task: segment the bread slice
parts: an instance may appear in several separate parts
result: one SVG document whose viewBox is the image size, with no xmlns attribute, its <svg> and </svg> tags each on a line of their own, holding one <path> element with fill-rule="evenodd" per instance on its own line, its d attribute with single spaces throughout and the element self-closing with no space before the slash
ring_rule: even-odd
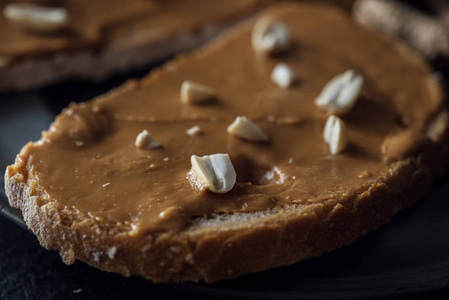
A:
<svg viewBox="0 0 449 300">
<path fill-rule="evenodd" d="M 124 7 L 121 1 L 93 1 L 75 0 L 62 3 L 68 12 L 69 21 L 68 30 L 57 34 L 45 34 L 27 31 L 7 20 L 3 14 L 0 15 L 0 36 L 2 40 L 0 47 L 0 91 L 30 89 L 74 78 L 89 80 L 102 80 L 112 74 L 145 67 L 168 58 L 179 52 L 194 49 L 227 28 L 246 18 L 273 1 L 269 0 L 223 1 L 182 0 L 164 1 L 131 0 Z M 0 5 L 3 11 L 4 5 Z"/>
<path fill-rule="evenodd" d="M 354 3 L 353 18 L 359 23 L 375 31 L 385 34 L 391 35 L 405 42 L 411 48 L 420 54 L 441 70 L 446 70 L 449 59 L 449 41 L 446 16 L 447 7 L 448 3 L 444 1 L 437 1 L 415 2 L 414 4 L 420 5 L 420 9 L 415 7 L 412 2 L 404 1 L 379 1 L 361 0 Z"/>
<path fill-rule="evenodd" d="M 5 189 L 11 205 L 20 209 L 27 224 L 45 248 L 59 250 L 65 263 L 70 264 L 78 259 L 98 268 L 128 276 L 134 274 L 156 281 L 199 281 L 214 282 L 297 262 L 354 242 L 356 238 L 389 222 L 391 216 L 421 199 L 434 179 L 445 172 L 448 154 L 448 116 L 440 83 L 432 78 L 430 69 L 422 59 L 396 41 L 386 40 L 353 23 L 345 13 L 328 5 L 287 3 L 274 6 L 257 17 L 281 21 L 289 28 L 292 39 L 289 50 L 274 57 L 254 52 L 250 38 L 255 20 L 241 25 L 200 50 L 177 58 L 139 81 L 131 81 L 118 89 L 86 103 L 72 105 L 60 114 L 40 141 L 25 146 L 5 174 Z M 346 124 L 349 146 L 341 153 L 332 155 L 322 137 L 327 114 L 315 106 L 314 101 L 329 79 L 351 68 L 363 74 L 365 82 L 355 107 L 341 118 Z M 230 192 L 220 195 L 194 189 L 186 178 L 190 168 L 190 156 L 228 152 L 237 173 L 237 183 Z M 268 143 L 246 141 L 225 132 L 237 115 L 245 115 L 263 129 L 271 139 Z M 180 103 L 179 89 L 186 79 L 214 88 L 216 99 L 202 105 Z M 285 62 L 296 74 L 297 82 L 285 91 L 271 81 L 270 74 L 277 62 Z M 146 150 L 134 147 L 136 135 L 146 128 L 163 147 Z M 190 136 L 185 131 L 195 125 L 201 125 L 202 135 Z"/>
</svg>

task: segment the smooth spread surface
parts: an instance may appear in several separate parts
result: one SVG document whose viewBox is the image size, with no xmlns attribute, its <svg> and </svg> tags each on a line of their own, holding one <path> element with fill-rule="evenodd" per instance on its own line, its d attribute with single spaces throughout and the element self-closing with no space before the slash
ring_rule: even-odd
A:
<svg viewBox="0 0 449 300">
<path fill-rule="evenodd" d="M 427 142 L 425 135 L 427 122 L 442 104 L 442 97 L 436 83 L 432 81 L 427 69 L 420 64 L 414 66 L 394 47 L 355 25 L 339 11 L 317 5 L 283 6 L 273 12 L 290 27 L 293 40 L 292 50 L 281 56 L 269 58 L 255 55 L 250 42 L 251 23 L 234 32 L 213 46 L 171 64 L 140 82 L 132 82 L 120 90 L 88 103 L 70 106 L 57 119 L 42 140 L 24 148 L 18 158 L 26 164 L 28 178 L 35 178 L 36 182 L 28 182 L 58 204 L 105 223 L 124 224 L 134 235 L 163 230 L 177 231 L 187 226 L 190 219 L 220 213 L 258 211 L 293 203 L 303 205 L 333 198 L 348 197 L 363 191 L 382 174 L 388 173 L 388 163 L 416 151 Z M 342 154 L 332 156 L 322 137 L 323 127 L 327 116 L 312 103 L 328 80 L 350 68 L 364 74 L 365 82 L 357 105 L 342 118 L 347 125 L 349 146 Z M 237 173 L 237 184 L 229 193 L 221 195 L 194 190 L 186 178 L 190 168 L 190 155 L 202 156 L 215 153 L 229 153 Z M 270 143 L 253 143 L 227 134 L 226 129 L 238 115 L 244 115 L 261 127 L 270 137 Z M 216 102 L 205 105 L 187 105 L 180 102 L 180 85 L 187 79 L 214 88 L 217 92 Z M 270 80 L 270 74 L 274 66 L 282 60 L 298 74 L 299 82 L 287 90 L 282 90 Z M 144 151 L 134 146 L 135 137 L 146 128 L 163 147 Z M 203 133 L 196 136 L 187 135 L 185 130 L 200 124 Z M 396 137 L 406 141 L 397 144 Z"/>
<path fill-rule="evenodd" d="M 6 19 L 3 14 L 3 9 L 10 1 L 0 0 L 0 41 L 0 60 L 12 60 L 27 57 L 53 53 L 57 51 L 70 51 L 88 48 L 100 48 L 107 41 L 118 41 L 123 44 L 130 40 L 151 40 L 157 43 L 181 32 L 198 29 L 207 24 L 224 20 L 235 15 L 240 15 L 251 12 L 262 1 L 256 0 L 233 0 L 229 1 L 209 0 L 173 0 L 167 1 L 145 0 L 129 0 L 125 2 L 116 0 L 76 0 L 54 1 L 54 5 L 64 7 L 68 10 L 69 23 L 66 30 L 58 34 L 39 34 L 26 31 Z M 123 45 L 113 45 L 113 47 L 120 47 Z"/>
</svg>

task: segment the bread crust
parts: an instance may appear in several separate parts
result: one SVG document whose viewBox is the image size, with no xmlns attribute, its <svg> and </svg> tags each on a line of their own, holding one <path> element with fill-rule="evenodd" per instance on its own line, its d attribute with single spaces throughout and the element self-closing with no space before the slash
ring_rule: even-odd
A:
<svg viewBox="0 0 449 300">
<path fill-rule="evenodd" d="M 354 242 L 356 238 L 389 222 L 395 213 L 415 203 L 425 195 L 434 179 L 444 174 L 449 151 L 449 114 L 443 106 L 428 125 L 428 135 L 431 141 L 423 150 L 394 163 L 367 186 L 362 186 L 356 194 L 340 199 L 330 199 L 323 202 L 305 205 L 294 205 L 261 212 L 214 216 L 206 219 L 198 218 L 185 230 L 179 233 L 165 233 L 148 235 L 139 238 L 126 236 L 119 228 L 101 224 L 90 218 L 85 218 L 72 209 L 58 205 L 44 191 L 40 190 L 35 178 L 28 178 L 26 155 L 20 153 L 14 165 L 8 167 L 5 177 L 5 189 L 11 205 L 22 210 L 25 221 L 46 249 L 59 249 L 64 262 L 71 264 L 77 258 L 101 269 L 126 275 L 138 274 L 156 282 L 169 281 L 198 281 L 203 279 L 208 282 L 235 278 L 245 274 L 294 263 L 306 258 L 319 256 L 328 251 Z M 422 60 L 407 50 L 403 50 L 413 63 L 423 64 Z M 117 93 L 131 87 L 129 85 L 118 89 Z M 184 59 L 179 59 L 170 64 L 180 63 Z"/>
</svg>

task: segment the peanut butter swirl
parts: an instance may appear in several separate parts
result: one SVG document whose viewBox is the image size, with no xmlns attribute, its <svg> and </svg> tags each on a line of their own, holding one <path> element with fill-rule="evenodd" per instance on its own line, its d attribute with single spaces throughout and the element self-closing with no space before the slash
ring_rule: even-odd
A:
<svg viewBox="0 0 449 300">
<path fill-rule="evenodd" d="M 252 48 L 250 37 L 253 23 L 248 23 L 200 51 L 178 59 L 140 81 L 133 81 L 116 91 L 87 103 L 73 104 L 62 112 L 39 142 L 28 144 L 19 155 L 39 189 L 57 204 L 104 223 L 129 225 L 135 235 L 158 231 L 180 231 L 195 217 L 208 217 L 215 214 L 259 211 L 291 204 L 306 205 L 333 198 L 350 197 L 363 191 L 389 169 L 390 163 L 414 153 L 430 141 L 425 134 L 429 120 L 440 108 L 443 102 L 439 85 L 431 80 L 426 66 L 407 52 L 355 25 L 340 11 L 317 5 L 292 6 L 269 10 L 270 14 L 285 23 L 291 31 L 292 43 L 288 52 L 272 57 L 257 55 Z M 313 104 L 325 84 L 332 78 L 350 68 L 363 74 L 365 82 L 357 102 L 350 112 L 342 116 L 347 128 L 348 147 L 340 154 L 332 155 L 321 134 L 328 115 Z M 226 195 L 194 190 L 186 177 L 190 169 L 190 155 L 209 155 L 215 153 L 228 153 L 236 170 L 238 183 Z M 180 100 L 180 85 L 186 80 L 201 83 L 216 90 L 214 102 L 201 105 L 182 104 Z M 250 142 L 227 133 L 227 128 L 238 116 L 245 116 L 259 126 L 270 138 L 269 142 Z M 287 89 L 282 89 L 270 80 L 270 73 L 279 62 L 284 62 L 297 74 L 299 81 Z M 147 150 L 134 147 L 136 136 L 146 128 L 163 147 Z M 186 130 L 198 124 L 201 128 L 201 135 L 187 135 Z M 397 136 L 404 142 L 394 142 Z"/>
</svg>

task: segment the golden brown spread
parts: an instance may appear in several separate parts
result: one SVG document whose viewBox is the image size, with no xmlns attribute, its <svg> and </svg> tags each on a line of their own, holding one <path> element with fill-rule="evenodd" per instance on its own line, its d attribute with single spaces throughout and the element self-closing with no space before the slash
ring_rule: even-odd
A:
<svg viewBox="0 0 449 300">
<path fill-rule="evenodd" d="M 166 1 L 148 0 L 129 0 L 125 2 L 118 0 L 65 0 L 63 1 L 47 1 L 53 7 L 65 7 L 68 12 L 69 23 L 66 30 L 57 34 L 40 34 L 27 31 L 9 21 L 0 12 L 0 58 L 11 60 L 63 51 L 68 51 L 87 48 L 100 48 L 105 42 L 119 40 L 126 43 L 127 39 L 142 39 L 156 42 L 165 40 L 181 32 L 194 31 L 206 25 L 227 20 L 237 15 L 243 15 L 252 11 L 259 4 L 260 0 L 230 0 L 226 1 L 216 0 L 170 0 Z M 0 0 L 0 9 L 3 13 L 3 8 L 12 1 Z M 42 1 L 35 0 L 30 2 L 41 3 Z"/>
<path fill-rule="evenodd" d="M 40 141 L 24 148 L 20 156 L 26 163 L 29 178 L 36 178 L 36 185 L 56 203 L 102 222 L 129 225 L 135 235 L 156 230 L 182 230 L 193 217 L 211 216 L 215 213 L 253 212 L 290 204 L 304 205 L 361 193 L 390 167 L 381 148 L 385 143 L 392 148 L 390 160 L 400 159 L 417 150 L 415 137 L 425 132 L 428 121 L 442 104 L 442 96 L 423 65 L 415 64 L 392 44 L 382 40 L 351 22 L 347 16 L 337 10 L 318 5 L 291 5 L 272 11 L 290 28 L 293 41 L 292 49 L 281 56 L 268 58 L 255 54 L 250 42 L 251 24 L 246 25 L 202 51 L 178 60 L 140 82 L 132 82 L 120 90 L 87 103 L 70 105 L 56 120 Z M 332 155 L 322 136 L 326 115 L 314 105 L 314 100 L 328 80 L 348 69 L 355 69 L 364 75 L 365 82 L 355 107 L 342 118 L 347 126 L 349 145 L 341 154 Z M 204 156 L 216 153 L 229 153 L 237 174 L 237 184 L 226 195 L 194 190 L 186 178 L 191 166 L 190 155 Z M 238 115 L 247 117 L 263 129 L 270 137 L 269 143 L 248 142 L 226 133 L 226 129 Z M 203 105 L 182 104 L 180 100 L 180 86 L 187 79 L 214 88 L 217 93 L 215 102 Z M 284 91 L 271 81 L 270 74 L 274 66 L 282 60 L 298 74 L 300 82 Z M 134 144 L 137 135 L 146 128 L 163 147 L 149 150 L 138 149 Z M 196 125 L 201 125 L 202 134 L 194 136 L 186 134 L 186 130 Z M 395 136 L 399 136 L 400 144 L 396 143 Z"/>
</svg>

